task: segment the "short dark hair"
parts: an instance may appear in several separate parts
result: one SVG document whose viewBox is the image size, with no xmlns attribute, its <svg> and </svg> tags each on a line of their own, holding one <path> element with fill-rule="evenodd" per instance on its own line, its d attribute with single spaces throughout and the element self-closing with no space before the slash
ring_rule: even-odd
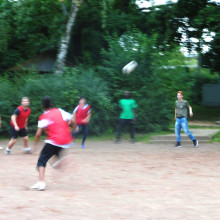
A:
<svg viewBox="0 0 220 220">
<path fill-rule="evenodd" d="M 124 98 L 126 99 L 130 99 L 131 98 L 131 94 L 130 91 L 125 91 L 124 94 Z"/>
<path fill-rule="evenodd" d="M 53 106 L 51 97 L 47 96 L 44 96 L 42 99 L 42 106 L 44 109 L 48 109 L 52 107 Z"/>
<path fill-rule="evenodd" d="M 83 99 L 87 100 L 85 96 L 81 96 L 79 100 Z"/>
</svg>

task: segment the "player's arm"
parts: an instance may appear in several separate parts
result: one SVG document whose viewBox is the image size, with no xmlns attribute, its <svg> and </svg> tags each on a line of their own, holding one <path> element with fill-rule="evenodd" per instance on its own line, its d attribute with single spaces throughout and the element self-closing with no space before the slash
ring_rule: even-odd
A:
<svg viewBox="0 0 220 220">
<path fill-rule="evenodd" d="M 71 122 L 74 122 L 75 124 L 76 120 L 76 112 L 73 112 L 72 119 L 71 117 Z"/>
<path fill-rule="evenodd" d="M 86 120 L 86 121 L 88 124 L 91 118 L 91 111 L 90 111 L 87 116 L 84 120 Z"/>
<path fill-rule="evenodd" d="M 177 110 L 177 108 L 175 108 L 175 113 L 174 120 L 176 120 Z"/>
<path fill-rule="evenodd" d="M 11 116 L 11 120 L 13 124 L 16 131 L 20 130 L 19 129 L 19 128 L 16 121 L 17 116 L 18 115 L 14 114 Z"/>
<path fill-rule="evenodd" d="M 190 117 L 193 117 L 192 107 L 189 105 L 189 111 Z"/>
<path fill-rule="evenodd" d="M 82 120 L 82 122 L 87 123 L 89 123 L 91 116 L 91 107 L 87 114 L 87 117 Z"/>
<path fill-rule="evenodd" d="M 28 130 L 28 117 L 25 122 L 25 129 Z"/>
<path fill-rule="evenodd" d="M 74 110 L 71 120 L 70 119 L 69 124 L 71 124 L 73 129 L 75 130 L 77 126 L 76 121 L 76 113 Z"/>
<path fill-rule="evenodd" d="M 34 143 L 32 149 L 32 153 L 35 153 L 37 149 L 37 145 L 39 141 L 42 134 L 44 128 L 38 128 L 37 133 L 36 131 Z"/>
</svg>

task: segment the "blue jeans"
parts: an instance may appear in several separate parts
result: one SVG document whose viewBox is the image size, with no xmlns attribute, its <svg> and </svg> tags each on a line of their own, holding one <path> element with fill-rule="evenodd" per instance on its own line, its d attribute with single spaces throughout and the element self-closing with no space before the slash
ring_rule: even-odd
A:
<svg viewBox="0 0 220 220">
<path fill-rule="evenodd" d="M 183 130 L 188 136 L 192 141 L 196 139 L 195 138 L 189 130 L 188 127 L 187 118 L 176 118 L 175 128 L 176 138 L 176 142 L 181 142 L 181 135 L 180 137 L 181 127 Z"/>
</svg>

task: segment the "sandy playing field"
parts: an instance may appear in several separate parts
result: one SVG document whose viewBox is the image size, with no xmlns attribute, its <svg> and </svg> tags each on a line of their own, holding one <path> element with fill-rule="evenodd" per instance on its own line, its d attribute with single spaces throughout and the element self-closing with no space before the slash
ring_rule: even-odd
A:
<svg viewBox="0 0 220 220">
<path fill-rule="evenodd" d="M 126 141 L 116 145 L 112 142 L 98 142 L 88 141 L 85 149 L 81 149 L 79 143 L 69 150 L 69 165 L 62 172 L 55 170 L 48 164 L 46 175 L 47 190 L 43 191 L 33 191 L 29 189 L 37 180 L 37 173 L 35 167 L 38 154 L 24 155 L 21 150 L 22 145 L 20 141 L 14 146 L 13 155 L 5 155 L 2 149 L 0 153 L 0 219 L 9 220 L 31 219 L 36 220 L 52 219 L 61 220 L 106 220 L 111 219 L 122 220 L 152 220 L 201 220 L 205 219 L 216 220 L 220 219 L 220 144 L 204 144 L 196 148 L 188 146 L 177 149 L 172 146 L 168 146 L 139 143 L 131 144 Z M 1 141 L 0 145 L 5 146 L 6 141 Z"/>
</svg>

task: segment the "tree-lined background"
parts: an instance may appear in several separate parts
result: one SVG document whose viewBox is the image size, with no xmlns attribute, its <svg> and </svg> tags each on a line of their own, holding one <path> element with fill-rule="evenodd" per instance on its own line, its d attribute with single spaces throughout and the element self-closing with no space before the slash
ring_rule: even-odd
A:
<svg viewBox="0 0 220 220">
<path fill-rule="evenodd" d="M 3 121 L 1 132 L 8 132 L 8 125 L 13 109 L 19 105 L 22 96 L 29 96 L 31 101 L 32 114 L 29 120 L 30 131 L 34 133 L 39 115 L 42 111 L 40 103 L 43 96 L 48 95 L 52 97 L 56 106 L 71 112 L 77 104 L 80 96 L 86 96 L 93 109 L 93 114 L 90 126 L 93 134 L 100 134 L 105 131 L 115 131 L 119 114 L 117 104 L 125 90 L 130 90 L 138 105 L 136 128 L 140 132 L 158 131 L 167 129 L 173 119 L 174 111 L 174 102 L 177 90 L 183 90 L 186 98 L 191 103 L 202 106 L 202 84 L 207 83 L 217 83 L 220 70 L 219 58 L 220 54 L 220 10 L 217 1 L 211 2 L 207 0 L 180 0 L 175 3 L 169 1 L 164 5 L 153 5 L 149 8 L 140 8 L 135 0 L 86 0 L 82 1 L 70 0 L 1 0 L 0 6 L 0 111 Z M 11 71 L 14 67 L 35 56 L 47 52 L 53 54 L 57 59 L 53 72 L 41 74 L 34 69 Z M 139 64 L 137 69 L 129 75 L 122 74 L 121 69 L 132 60 L 136 60 Z M 179 50 L 184 47 L 189 52 L 197 55 L 193 57 L 186 56 Z M 62 53 L 66 50 L 62 67 L 57 71 Z M 72 27 L 67 29 L 68 23 Z M 204 47 L 209 49 L 204 51 Z M 207 41 L 210 36 L 211 40 Z"/>
</svg>

